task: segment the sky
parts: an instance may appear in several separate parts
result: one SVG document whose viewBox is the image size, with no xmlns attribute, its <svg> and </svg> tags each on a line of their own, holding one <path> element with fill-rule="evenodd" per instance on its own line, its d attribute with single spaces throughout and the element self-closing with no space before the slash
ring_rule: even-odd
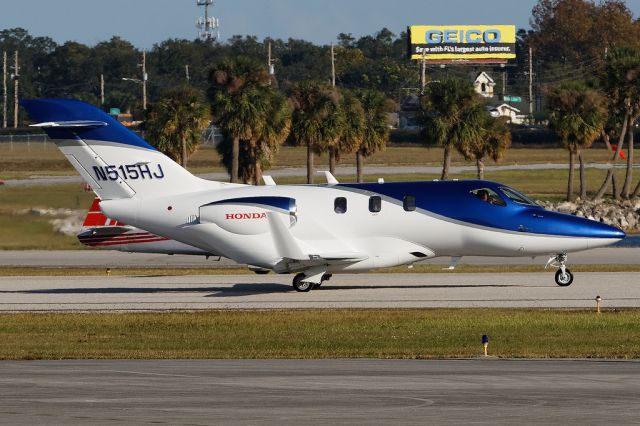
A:
<svg viewBox="0 0 640 426">
<path fill-rule="evenodd" d="M 418 0 L 215 0 L 211 14 L 219 18 L 221 39 L 225 40 L 236 34 L 288 39 L 297 38 L 320 44 L 327 44 L 335 40 L 339 32 L 350 33 L 357 37 L 373 34 L 385 26 L 397 34 L 409 25 L 488 24 L 514 24 L 519 28 L 528 28 L 532 8 L 537 0 L 446 0 L 442 1 Z M 198 34 L 194 23 L 202 11 L 194 0 L 0 0 L 0 29 L 23 27 L 36 36 L 49 36 L 59 43 L 71 40 L 92 45 L 116 35 L 128 40 L 140 48 L 150 48 L 154 44 L 170 38 L 194 39 Z M 640 0 L 628 0 L 627 4 L 637 18 L 640 14 Z"/>
</svg>

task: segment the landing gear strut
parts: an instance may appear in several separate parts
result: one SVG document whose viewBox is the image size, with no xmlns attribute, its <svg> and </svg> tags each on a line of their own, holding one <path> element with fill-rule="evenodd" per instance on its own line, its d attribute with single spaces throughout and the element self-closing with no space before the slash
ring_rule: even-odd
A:
<svg viewBox="0 0 640 426">
<path fill-rule="evenodd" d="M 313 283 L 308 281 L 304 281 L 306 275 L 303 273 L 299 273 L 294 276 L 293 282 L 293 286 L 296 291 L 301 292 L 308 292 L 312 289 L 316 289 L 321 286 L 322 282 L 326 281 L 330 279 L 332 275 L 330 274 L 325 274 L 323 275 L 320 283 Z"/>
<path fill-rule="evenodd" d="M 555 274 L 555 281 L 558 286 L 569 286 L 573 281 L 573 275 L 570 270 L 566 266 L 567 257 L 566 253 L 561 253 L 550 258 L 545 268 L 549 266 L 553 266 L 558 268 Z"/>
</svg>

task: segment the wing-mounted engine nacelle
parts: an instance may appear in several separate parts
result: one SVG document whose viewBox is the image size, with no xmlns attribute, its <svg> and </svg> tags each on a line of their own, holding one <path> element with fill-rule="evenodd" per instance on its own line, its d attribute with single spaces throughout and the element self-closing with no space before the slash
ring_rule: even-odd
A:
<svg viewBox="0 0 640 426">
<path fill-rule="evenodd" d="M 213 223 L 230 233 L 245 235 L 255 235 L 270 232 L 268 214 L 272 213 L 289 228 L 295 226 L 297 219 L 297 211 L 295 199 L 286 197 L 265 196 L 263 197 L 246 197 L 217 201 L 200 207 L 200 223 Z"/>
</svg>

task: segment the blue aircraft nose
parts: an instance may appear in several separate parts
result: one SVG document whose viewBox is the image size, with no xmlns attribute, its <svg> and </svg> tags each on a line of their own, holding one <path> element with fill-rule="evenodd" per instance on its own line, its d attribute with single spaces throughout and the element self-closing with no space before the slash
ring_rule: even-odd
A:
<svg viewBox="0 0 640 426">
<path fill-rule="evenodd" d="M 613 226 L 608 225 L 603 223 L 590 220 L 586 220 L 590 223 L 584 227 L 585 236 L 591 238 L 614 239 L 620 240 L 626 237 L 625 232 L 618 228 Z"/>
<path fill-rule="evenodd" d="M 531 214 L 531 218 L 526 224 L 535 232 L 572 237 L 607 240 L 609 245 L 610 244 L 625 237 L 625 233 L 620 229 L 597 221 L 566 214 L 556 212 L 536 210 L 532 212 L 526 212 L 527 215 Z"/>
</svg>

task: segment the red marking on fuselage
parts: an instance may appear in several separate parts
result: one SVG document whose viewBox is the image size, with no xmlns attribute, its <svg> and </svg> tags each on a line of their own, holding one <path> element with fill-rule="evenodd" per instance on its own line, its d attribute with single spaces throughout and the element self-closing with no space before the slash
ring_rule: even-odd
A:
<svg viewBox="0 0 640 426">
<path fill-rule="evenodd" d="M 228 220 L 241 220 L 252 219 L 250 220 L 262 219 L 266 218 L 266 213 L 262 212 L 264 213 L 226 213 L 225 215 L 225 219 Z"/>
</svg>

